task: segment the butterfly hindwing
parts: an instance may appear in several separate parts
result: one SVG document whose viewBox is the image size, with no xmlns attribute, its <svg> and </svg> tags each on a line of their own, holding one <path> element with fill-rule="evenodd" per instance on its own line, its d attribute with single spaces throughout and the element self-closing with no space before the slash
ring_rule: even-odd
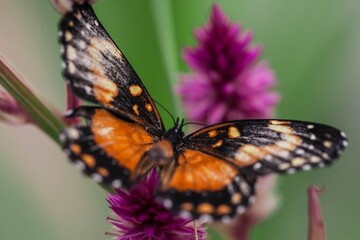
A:
<svg viewBox="0 0 360 240">
<path fill-rule="evenodd" d="M 275 172 L 280 173 L 292 173 L 299 170 L 308 170 L 314 167 L 321 167 L 331 164 L 340 154 L 347 144 L 346 135 L 333 127 L 321 124 L 297 121 L 279 120 L 242 120 L 218 124 L 204 128 L 186 137 L 183 148 L 195 149 L 233 163 L 239 167 L 254 172 L 259 175 Z"/>
<path fill-rule="evenodd" d="M 141 169 L 144 153 L 148 151 L 156 137 L 152 136 L 140 126 L 136 124 L 120 118 L 104 108 L 86 107 L 81 107 L 74 111 L 73 116 L 83 116 L 87 121 L 87 125 L 69 127 L 63 130 L 61 137 L 65 151 L 76 165 L 80 167 L 86 174 L 91 176 L 95 181 L 107 184 L 111 184 L 115 187 L 119 187 L 123 185 L 128 188 L 139 177 L 139 171 L 145 171 L 149 169 Z"/>
<path fill-rule="evenodd" d="M 166 206 L 171 208 L 185 217 L 199 218 L 205 220 L 209 220 L 213 219 L 226 221 L 231 219 L 237 213 L 242 213 L 250 202 L 251 198 L 254 194 L 254 176 L 244 176 L 241 170 L 232 164 L 218 158 L 196 150 L 186 150 L 178 155 L 176 161 L 172 162 L 170 167 L 162 171 L 161 180 L 160 193 L 159 194 L 163 200 Z"/>
<path fill-rule="evenodd" d="M 104 106 L 120 113 L 135 122 L 144 127 L 148 127 L 150 132 L 157 134 L 164 131 L 163 123 L 155 106 L 145 87 L 125 57 L 112 40 L 97 18 L 91 6 L 85 4 L 81 5 L 75 5 L 73 10 L 64 16 L 60 24 L 60 39 L 64 71 L 63 72 L 65 78 L 70 84 L 77 95 L 92 102 L 99 103 Z"/>
</svg>

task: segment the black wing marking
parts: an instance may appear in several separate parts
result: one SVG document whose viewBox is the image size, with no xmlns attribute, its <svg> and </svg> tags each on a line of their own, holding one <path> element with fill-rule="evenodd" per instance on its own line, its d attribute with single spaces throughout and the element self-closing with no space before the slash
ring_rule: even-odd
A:
<svg viewBox="0 0 360 240">
<path fill-rule="evenodd" d="M 301 170 L 309 170 L 314 167 L 321 167 L 331 164 L 341 153 L 347 145 L 347 140 L 344 133 L 332 127 L 321 124 L 297 121 L 279 120 L 245 120 L 243 121 L 235 121 L 218 124 L 201 129 L 191 134 L 185 138 L 183 145 L 179 147 L 178 151 L 184 151 L 184 149 L 193 149 L 201 151 L 217 157 L 234 164 L 244 169 L 255 171 L 258 175 L 267 174 L 272 172 L 283 173 L 292 173 Z"/>
<path fill-rule="evenodd" d="M 75 5 L 73 11 L 65 15 L 60 23 L 60 39 L 64 71 L 63 72 L 65 79 L 70 82 L 75 93 L 79 96 L 87 100 L 98 103 L 123 115 L 147 129 L 154 134 L 160 135 L 164 130 L 163 124 L 159 114 L 149 94 L 136 73 L 131 66 L 125 57 L 112 40 L 97 18 L 91 6 L 86 4 L 82 5 Z"/>
</svg>

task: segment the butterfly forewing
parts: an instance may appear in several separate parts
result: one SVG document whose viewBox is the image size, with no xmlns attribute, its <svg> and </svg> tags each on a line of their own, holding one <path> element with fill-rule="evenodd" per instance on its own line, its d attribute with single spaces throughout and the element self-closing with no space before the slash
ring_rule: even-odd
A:
<svg viewBox="0 0 360 240">
<path fill-rule="evenodd" d="M 347 142 L 345 134 L 332 127 L 320 124 L 299 121 L 277 120 L 245 120 L 218 124 L 204 128 L 188 136 L 184 142 L 183 148 L 195 149 L 217 157 L 234 164 L 243 169 L 250 169 L 258 174 L 265 174 L 273 172 L 282 173 L 292 173 L 299 170 L 308 170 L 314 167 L 322 167 L 331 163 L 336 159 L 346 146 Z"/>
<path fill-rule="evenodd" d="M 117 47 L 105 30 L 89 5 L 85 4 L 83 5 L 75 5 L 73 11 L 64 16 L 60 24 L 60 39 L 64 70 L 63 73 L 66 80 L 69 81 L 75 93 L 83 98 L 102 105 L 120 113 L 143 127 L 148 127 L 150 132 L 154 134 L 158 134 L 164 131 L 163 123 L 155 106 L 145 87 L 123 54 Z"/>
</svg>

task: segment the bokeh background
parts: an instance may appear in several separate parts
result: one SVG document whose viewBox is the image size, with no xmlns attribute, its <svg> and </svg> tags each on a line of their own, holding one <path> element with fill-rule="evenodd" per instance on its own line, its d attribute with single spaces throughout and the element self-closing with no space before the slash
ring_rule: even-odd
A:
<svg viewBox="0 0 360 240">
<path fill-rule="evenodd" d="M 360 1 L 356 0 L 303 0 L 247 0 L 225 1 L 219 3 L 232 20 L 241 22 L 245 27 L 255 32 L 255 42 L 263 45 L 265 49 L 262 59 L 267 59 L 276 73 L 278 80 L 277 90 L 283 97 L 277 109 L 277 118 L 308 120 L 330 124 L 344 130 L 349 136 L 350 145 L 343 157 L 330 168 L 321 170 L 280 177 L 277 190 L 281 203 L 277 211 L 254 230 L 251 239 L 301 240 L 307 237 L 307 189 L 311 184 L 326 185 L 328 191 L 320 197 L 326 223 L 329 240 L 346 239 L 360 239 L 360 192 L 359 188 L 360 176 L 360 148 L 356 146 L 360 140 L 360 93 L 360 13 Z M 17 239 L 109 239 L 103 234 L 111 229 L 104 219 L 109 213 L 105 199 L 106 193 L 92 181 L 82 176 L 69 162 L 56 144 L 33 126 L 9 126 L 0 122 L 0 239 L 12 240 Z M 168 79 L 174 78 L 177 71 L 188 71 L 181 59 L 181 50 L 186 45 L 194 45 L 194 40 L 191 34 L 194 27 L 203 25 L 206 21 L 213 1 L 198 0 L 166 1 L 99 0 L 94 6 L 99 18 L 140 75 L 152 96 L 171 110 L 171 88 Z M 57 41 L 57 24 L 60 17 L 46 0 L 0 0 L 0 51 L 25 77 L 27 81 L 43 99 L 60 109 L 64 109 L 65 103 L 64 81 L 61 76 L 59 49 Z"/>
</svg>

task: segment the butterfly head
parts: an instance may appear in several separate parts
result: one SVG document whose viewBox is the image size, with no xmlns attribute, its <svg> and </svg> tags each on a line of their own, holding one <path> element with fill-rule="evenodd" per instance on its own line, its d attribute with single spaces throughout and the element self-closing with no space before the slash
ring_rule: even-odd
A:
<svg viewBox="0 0 360 240">
<path fill-rule="evenodd" d="M 165 139 L 171 142 L 173 146 L 176 146 L 181 142 L 185 135 L 183 129 L 184 123 L 184 119 L 180 120 L 178 117 L 174 122 L 174 124 L 175 126 L 167 131 L 164 135 L 164 139 Z"/>
</svg>

